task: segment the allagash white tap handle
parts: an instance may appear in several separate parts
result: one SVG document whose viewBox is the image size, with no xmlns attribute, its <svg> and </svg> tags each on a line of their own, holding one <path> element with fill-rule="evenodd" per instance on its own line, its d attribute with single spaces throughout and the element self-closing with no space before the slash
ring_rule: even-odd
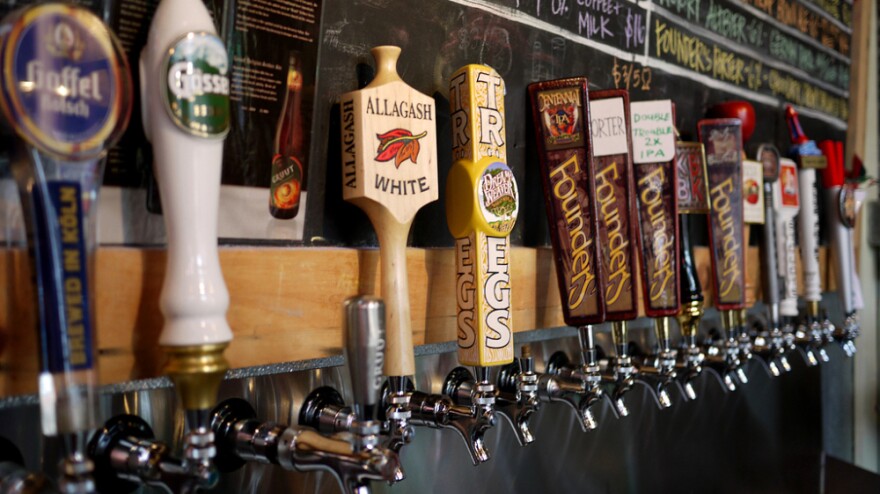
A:
<svg viewBox="0 0 880 494">
<path fill-rule="evenodd" d="M 155 12 L 147 43 L 139 59 L 145 132 L 153 146 L 154 169 L 160 188 L 168 242 L 168 259 L 160 305 L 166 320 L 159 343 L 164 346 L 188 346 L 227 343 L 233 338 L 225 315 L 230 300 L 220 269 L 217 247 L 218 208 L 224 135 L 229 129 L 229 60 L 224 43 L 218 38 L 210 16 L 201 0 L 163 0 Z"/>
</svg>

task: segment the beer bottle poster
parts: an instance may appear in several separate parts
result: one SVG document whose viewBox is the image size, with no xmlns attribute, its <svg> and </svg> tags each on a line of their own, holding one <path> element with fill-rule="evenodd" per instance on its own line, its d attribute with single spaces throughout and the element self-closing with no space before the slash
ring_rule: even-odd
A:
<svg viewBox="0 0 880 494">
<path fill-rule="evenodd" d="M 309 175 L 312 115 L 314 103 L 318 44 L 322 1 L 302 3 L 297 10 L 275 9 L 257 13 L 242 2 L 230 0 L 208 1 L 231 58 L 230 91 L 232 122 L 225 144 L 221 195 L 219 233 L 220 238 L 256 240 L 268 239 L 302 241 L 306 214 L 307 183 Z"/>
</svg>

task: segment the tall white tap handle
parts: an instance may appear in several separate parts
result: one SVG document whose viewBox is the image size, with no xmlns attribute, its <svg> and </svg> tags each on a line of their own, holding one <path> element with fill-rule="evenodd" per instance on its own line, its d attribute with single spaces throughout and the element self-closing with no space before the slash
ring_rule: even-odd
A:
<svg viewBox="0 0 880 494">
<path fill-rule="evenodd" d="M 220 269 L 217 246 L 217 222 L 223 146 L 223 138 L 228 130 L 229 114 L 229 61 L 224 44 L 217 36 L 211 17 L 201 0 L 163 0 L 156 10 L 140 60 L 145 132 L 153 146 L 154 169 L 160 188 L 168 242 L 168 260 L 160 303 L 166 321 L 159 343 L 165 346 L 184 346 L 223 343 L 231 341 L 232 333 L 225 318 L 229 297 Z"/>
<path fill-rule="evenodd" d="M 780 178 L 775 184 L 776 188 L 774 196 L 777 230 L 777 252 L 779 269 L 784 281 L 783 293 L 780 303 L 780 315 L 793 317 L 798 315 L 797 302 L 798 297 L 795 244 L 795 230 L 794 226 L 795 216 L 802 217 L 803 213 L 801 209 L 803 195 L 798 185 L 797 167 L 791 159 L 784 158 L 780 160 Z"/>
<path fill-rule="evenodd" d="M 833 186 L 825 189 L 826 208 L 830 213 L 829 230 L 833 259 L 835 263 L 835 268 L 839 292 L 846 316 L 854 313 L 857 309 L 854 298 L 854 280 L 852 276 L 855 270 L 852 235 L 851 229 L 847 227 L 841 219 L 839 211 L 840 207 L 842 186 Z"/>
<path fill-rule="evenodd" d="M 818 192 L 816 186 L 816 169 L 802 168 L 799 172 L 799 183 L 802 206 L 802 210 L 799 216 L 799 238 L 804 278 L 804 300 L 811 302 L 821 301 L 821 294 L 820 275 L 818 257 Z"/>
</svg>

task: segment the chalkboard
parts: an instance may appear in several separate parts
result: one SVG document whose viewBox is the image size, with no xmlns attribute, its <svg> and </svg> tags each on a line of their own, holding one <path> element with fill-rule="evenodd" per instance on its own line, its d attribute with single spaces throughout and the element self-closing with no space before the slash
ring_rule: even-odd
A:
<svg viewBox="0 0 880 494">
<path fill-rule="evenodd" d="M 451 164 L 448 81 L 454 71 L 467 63 L 483 63 L 496 69 L 505 80 L 508 159 L 520 188 L 521 202 L 519 221 L 511 236 L 516 245 L 549 245 L 525 86 L 534 81 L 584 75 L 590 79 L 590 89 L 628 88 L 632 101 L 667 98 L 676 102 L 678 130 L 684 138 L 694 138 L 696 123 L 712 104 L 731 99 L 751 100 L 758 116 L 756 130 L 746 149 L 752 155 L 760 143 L 769 142 L 784 150 L 790 145 L 781 107 L 788 102 L 795 104 L 810 138 L 845 140 L 848 111 L 852 2 L 848 0 L 439 0 L 418 2 L 410 0 L 205 0 L 233 58 L 233 76 L 260 73 L 260 97 L 233 100 L 234 123 L 224 163 L 224 190 L 240 202 L 221 204 L 221 222 L 234 220 L 243 233 L 222 239 L 225 244 L 265 243 L 269 237 L 282 244 L 375 246 L 373 228 L 360 210 L 342 201 L 338 97 L 367 83 L 372 76 L 371 47 L 389 43 L 403 48 L 398 69 L 405 82 L 434 98 L 437 105 L 439 175 L 441 191 Z M 275 127 L 284 106 L 285 78 L 293 49 L 305 59 L 302 124 L 306 130 L 304 211 L 294 220 L 273 220 L 267 212 Z M 124 231 L 107 237 L 107 228 L 101 229 L 103 242 L 162 243 L 161 217 L 147 212 L 146 204 L 151 180 L 151 154 L 140 127 L 139 104 L 136 100 L 129 132 L 109 157 L 105 184 L 123 189 L 122 199 L 110 204 Z M 134 71 L 157 0 L 85 0 L 80 2 L 103 18 L 120 37 Z M 420 247 L 451 247 L 442 199 L 424 208 L 415 219 L 410 243 Z M 0 5 L 1 14 L 34 0 L 17 0 Z"/>
<path fill-rule="evenodd" d="M 694 138 L 696 123 L 713 103 L 740 98 L 753 103 L 758 117 L 755 133 L 745 149 L 752 155 L 763 141 L 788 150 L 790 143 L 781 107 L 790 102 L 798 108 L 807 134 L 813 139 L 845 139 L 848 105 L 851 4 L 844 0 L 657 0 L 636 3 L 623 0 L 453 0 L 426 2 L 398 0 L 372 0 L 360 2 L 331 1 L 325 4 L 313 134 L 329 137 L 323 148 L 311 150 L 314 156 L 327 156 L 327 174 L 313 174 L 310 191 L 324 190 L 325 194 L 310 194 L 309 211 L 315 216 L 306 223 L 306 237 L 333 244 L 360 245 L 376 243 L 368 220 L 356 209 L 341 201 L 339 170 L 338 118 L 333 104 L 340 93 L 359 87 L 358 74 L 372 63 L 368 49 L 377 44 L 396 44 L 403 48 L 399 69 L 403 79 L 424 93 L 434 95 L 438 106 L 440 187 L 451 164 L 448 118 L 448 77 L 461 65 L 480 62 L 494 67 L 505 80 L 509 163 L 518 181 L 522 196 L 520 219 L 511 237 L 515 244 L 548 245 L 534 146 L 527 110 L 526 86 L 534 81 L 586 74 L 592 88 L 626 88 L 634 101 L 671 97 L 677 106 L 677 127 L 684 138 Z M 450 246 L 452 241 L 446 230 L 441 201 L 426 207 L 416 218 L 410 243 L 416 246 Z"/>
</svg>

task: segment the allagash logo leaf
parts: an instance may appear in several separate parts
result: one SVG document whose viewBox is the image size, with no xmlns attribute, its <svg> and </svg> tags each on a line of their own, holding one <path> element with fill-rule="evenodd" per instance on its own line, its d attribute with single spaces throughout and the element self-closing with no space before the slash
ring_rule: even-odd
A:
<svg viewBox="0 0 880 494">
<path fill-rule="evenodd" d="M 427 131 L 415 136 L 409 131 L 405 129 L 397 128 L 382 134 L 376 134 L 379 140 L 379 144 L 375 160 L 381 162 L 386 162 L 394 159 L 395 167 L 399 168 L 402 163 L 408 159 L 417 165 L 417 160 L 420 150 L 419 140 L 427 135 Z"/>
</svg>

